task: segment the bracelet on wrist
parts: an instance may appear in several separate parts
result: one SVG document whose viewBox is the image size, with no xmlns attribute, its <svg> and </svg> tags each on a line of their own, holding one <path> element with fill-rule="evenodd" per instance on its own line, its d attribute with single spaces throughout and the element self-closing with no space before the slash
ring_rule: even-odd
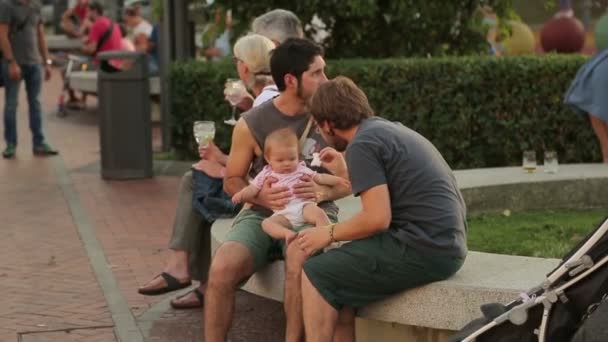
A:
<svg viewBox="0 0 608 342">
<path fill-rule="evenodd" d="M 334 229 L 336 224 L 332 224 L 328 226 L 329 229 L 330 243 L 333 243 L 337 241 L 334 238 Z"/>
</svg>

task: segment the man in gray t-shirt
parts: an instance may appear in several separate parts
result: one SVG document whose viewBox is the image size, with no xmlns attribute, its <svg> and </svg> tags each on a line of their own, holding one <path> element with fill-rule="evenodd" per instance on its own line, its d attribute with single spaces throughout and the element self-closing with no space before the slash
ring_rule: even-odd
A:
<svg viewBox="0 0 608 342">
<path fill-rule="evenodd" d="M 350 180 L 353 194 L 361 198 L 362 209 L 350 219 L 324 227 L 318 227 L 300 232 L 297 239 L 300 247 L 310 255 L 336 241 L 352 241 L 309 259 L 304 265 L 302 280 L 303 311 L 306 337 L 316 341 L 330 341 L 340 314 L 342 323 L 354 319 L 354 309 L 401 291 L 451 277 L 462 265 L 467 254 L 465 205 L 451 170 L 437 149 L 424 137 L 403 125 L 375 117 L 364 93 L 349 78 L 339 77 L 320 86 L 312 99 L 311 112 L 329 145 L 336 148 L 324 150 L 321 154 L 322 165 L 334 174 Z M 346 151 L 346 158 L 342 157 L 341 151 Z M 354 327 L 354 323 L 341 325 Z"/>
<path fill-rule="evenodd" d="M 41 6 L 38 0 L 0 0 L 0 49 L 2 53 L 2 59 L 0 63 L 0 72 L 5 88 L 4 128 L 6 147 L 3 153 L 3 158 L 13 158 L 16 152 L 17 140 L 17 128 L 16 111 L 21 79 L 25 80 L 29 110 L 29 118 L 33 139 L 33 151 L 35 155 L 56 155 L 57 151 L 51 148 L 45 141 L 42 129 L 41 106 L 39 98 L 42 84 L 42 65 L 44 65 L 44 72 L 45 80 L 50 79 L 51 72 L 46 42 L 41 14 Z"/>
</svg>

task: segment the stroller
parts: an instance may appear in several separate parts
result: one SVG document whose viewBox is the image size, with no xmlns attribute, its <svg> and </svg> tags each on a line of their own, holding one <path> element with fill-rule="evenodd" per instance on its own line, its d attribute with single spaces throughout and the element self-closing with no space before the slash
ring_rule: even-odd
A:
<svg viewBox="0 0 608 342">
<path fill-rule="evenodd" d="M 522 293 L 520 298 L 506 305 L 498 304 L 485 304 L 481 308 L 484 317 L 471 322 L 448 340 L 452 342 L 490 341 L 495 342 L 509 341 L 526 342 L 551 342 L 570 341 L 580 326 L 598 305 L 608 297 L 608 217 L 599 226 L 562 259 L 560 265 L 547 275 L 544 282 L 526 293 Z"/>
<path fill-rule="evenodd" d="M 58 62 L 64 66 L 63 76 L 63 88 L 58 100 L 57 113 L 57 117 L 65 117 L 68 113 L 69 104 L 66 103 L 70 93 L 72 90 L 69 83 L 70 75 L 76 71 L 86 71 L 92 63 L 90 57 L 79 56 L 71 54 L 59 54 L 57 57 Z"/>
</svg>

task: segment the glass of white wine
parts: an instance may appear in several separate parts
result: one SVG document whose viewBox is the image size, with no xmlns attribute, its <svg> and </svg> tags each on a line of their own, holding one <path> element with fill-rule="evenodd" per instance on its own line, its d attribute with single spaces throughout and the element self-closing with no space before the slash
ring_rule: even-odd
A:
<svg viewBox="0 0 608 342">
<path fill-rule="evenodd" d="M 523 157 L 522 166 L 525 172 L 528 173 L 534 173 L 537 167 L 536 156 L 536 152 L 532 150 L 528 150 L 523 152 Z"/>
<path fill-rule="evenodd" d="M 193 127 L 193 131 L 195 139 L 199 145 L 199 146 L 203 147 L 207 147 L 212 140 L 213 142 L 215 135 L 215 123 L 212 121 L 195 121 Z"/>
<path fill-rule="evenodd" d="M 556 151 L 550 150 L 544 152 L 544 172 L 553 174 L 558 172 L 559 163 L 558 162 L 558 156 Z"/>
<path fill-rule="evenodd" d="M 232 114 L 230 119 L 224 121 L 224 123 L 234 126 L 237 122 L 236 117 L 237 104 L 242 100 L 242 95 L 247 91 L 245 86 L 243 82 L 239 79 L 230 78 L 226 80 L 224 93 L 227 99 L 230 103 L 232 107 Z"/>
</svg>

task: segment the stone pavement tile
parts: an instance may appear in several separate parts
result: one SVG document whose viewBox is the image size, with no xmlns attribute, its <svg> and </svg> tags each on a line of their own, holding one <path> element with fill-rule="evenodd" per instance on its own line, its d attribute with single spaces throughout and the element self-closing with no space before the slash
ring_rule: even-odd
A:
<svg viewBox="0 0 608 342">
<path fill-rule="evenodd" d="M 108 325 L 112 323 L 105 301 L 91 268 L 59 186 L 49 176 L 50 168 L 50 160 L 37 161 L 32 159 L 28 172 L 18 172 L 19 167 L 12 169 L 3 164 L 0 168 L 0 177 L 11 182 L 0 182 L 0 216 L 3 222 L 0 227 L 3 237 L 0 241 L 0 287 L 3 293 L 0 297 L 0 341 L 11 341 L 16 339 L 17 331 L 38 331 L 63 328 Z"/>
<path fill-rule="evenodd" d="M 21 337 L 23 342 L 102 342 L 114 342 L 116 339 L 112 328 L 98 328 L 96 329 L 81 329 L 53 332 L 47 332 L 24 334 Z"/>
<path fill-rule="evenodd" d="M 228 342 L 277 342 L 284 341 L 284 334 L 285 320 L 282 303 L 277 302 L 242 291 L 237 291 L 234 321 L 228 337 Z M 147 342 L 170 342 L 174 341 L 193 342 L 198 342 L 202 340 L 202 310 L 169 310 L 156 320 L 149 332 Z"/>
<path fill-rule="evenodd" d="M 17 158 L 13 160 L 0 160 L 0 260 L 0 288 L 2 292 L 0 299 L 0 341 L 16 341 L 18 332 L 40 332 L 59 329 L 95 326 L 107 326 L 113 323 L 103 295 L 91 268 L 56 176 L 51 159 L 34 157 L 31 151 L 31 136 L 27 119 L 27 109 L 24 92 L 22 90 L 18 115 L 19 144 Z M 55 101 L 59 92 L 52 90 L 42 98 L 43 108 L 50 108 L 49 103 Z M 69 131 L 79 131 L 78 127 L 70 127 L 47 135 L 52 141 L 55 136 L 70 136 Z M 0 95 L 0 109 L 4 106 L 4 97 Z"/>
<path fill-rule="evenodd" d="M 135 316 L 139 316 L 151 306 L 171 294 L 164 296 L 148 297 L 137 294 L 137 288 L 143 285 L 162 270 L 165 261 L 167 245 L 171 231 L 176 204 L 177 188 L 179 179 L 174 177 L 157 177 L 145 180 L 127 181 L 103 181 L 97 174 L 81 173 L 73 173 L 72 178 L 84 207 L 95 226 L 96 235 L 103 246 L 109 264 L 121 290 Z"/>
<path fill-rule="evenodd" d="M 97 98 L 89 97 L 88 110 L 79 112 L 73 111 L 63 118 L 47 114 L 46 128 L 49 136 L 60 151 L 61 155 L 90 221 L 94 226 L 96 235 L 103 247 L 110 266 L 121 290 L 133 312 L 137 316 L 143 313 L 151 305 L 161 300 L 164 297 L 145 297 L 137 294 L 137 288 L 159 273 L 163 267 L 176 204 L 177 188 L 180 179 L 173 177 L 157 177 L 147 180 L 125 181 L 106 181 L 101 179 L 98 172 L 94 173 L 80 172 L 82 168 L 99 161 L 100 156 L 98 116 L 95 109 Z M 49 87 L 46 98 L 46 108 L 53 108 L 57 94 L 53 87 Z"/>
</svg>

